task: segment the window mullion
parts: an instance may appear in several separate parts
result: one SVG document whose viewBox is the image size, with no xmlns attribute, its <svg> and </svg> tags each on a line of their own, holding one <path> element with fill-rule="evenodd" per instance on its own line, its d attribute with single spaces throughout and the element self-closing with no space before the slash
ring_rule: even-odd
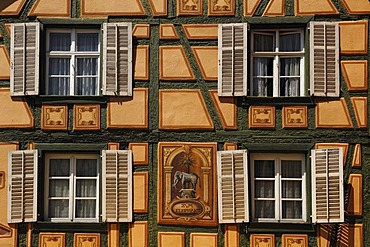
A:
<svg viewBox="0 0 370 247">
<path fill-rule="evenodd" d="M 75 90 L 76 72 L 75 74 L 76 68 L 76 30 L 74 29 L 72 29 L 71 36 L 71 60 L 70 65 L 71 63 L 70 69 L 71 73 L 70 78 L 70 95 L 75 95 Z"/>
<path fill-rule="evenodd" d="M 75 157 L 72 156 L 70 159 L 70 167 L 71 171 L 70 180 L 70 191 L 69 206 L 70 204 L 69 217 L 70 221 L 73 221 L 75 218 L 75 204 L 76 188 L 75 183 L 76 185 L 75 178 L 76 180 L 75 173 L 76 175 L 75 166 Z"/>
<path fill-rule="evenodd" d="M 275 177 L 275 187 L 276 185 L 275 192 L 275 219 L 278 221 L 280 221 L 282 217 L 281 216 L 282 212 L 282 208 L 281 191 L 280 179 L 279 179 L 281 171 L 280 170 L 280 160 L 281 159 L 277 158 L 274 160 L 275 164 L 275 168 L 276 172 Z"/>
</svg>

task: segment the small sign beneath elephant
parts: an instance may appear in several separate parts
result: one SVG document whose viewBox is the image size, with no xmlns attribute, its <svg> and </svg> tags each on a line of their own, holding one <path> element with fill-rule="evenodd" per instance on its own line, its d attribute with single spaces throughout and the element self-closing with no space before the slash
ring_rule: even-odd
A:
<svg viewBox="0 0 370 247">
<path fill-rule="evenodd" d="M 217 225 L 216 198 L 216 178 L 215 161 L 217 145 L 216 143 L 159 143 L 159 158 L 158 162 L 159 166 L 158 195 L 158 209 L 159 215 L 158 220 L 160 224 L 194 225 L 205 226 L 213 226 Z"/>
</svg>

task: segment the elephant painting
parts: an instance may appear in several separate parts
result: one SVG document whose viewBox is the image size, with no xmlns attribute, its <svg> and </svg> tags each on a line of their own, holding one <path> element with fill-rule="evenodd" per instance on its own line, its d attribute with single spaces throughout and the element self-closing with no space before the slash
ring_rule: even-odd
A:
<svg viewBox="0 0 370 247">
<path fill-rule="evenodd" d="M 177 183 L 181 180 L 182 190 L 186 189 L 190 189 L 190 183 L 192 186 L 192 190 L 195 192 L 198 179 L 199 179 L 199 176 L 197 174 L 193 173 L 187 173 L 179 171 L 176 171 L 174 175 L 173 187 L 176 188 Z"/>
</svg>

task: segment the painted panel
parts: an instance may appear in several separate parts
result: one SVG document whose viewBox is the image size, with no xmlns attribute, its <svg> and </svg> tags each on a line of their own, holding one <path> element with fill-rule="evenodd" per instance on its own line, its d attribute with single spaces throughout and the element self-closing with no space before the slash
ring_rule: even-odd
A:
<svg viewBox="0 0 370 247">
<path fill-rule="evenodd" d="M 222 127 L 226 130 L 236 130 L 237 128 L 237 108 L 235 102 L 235 98 L 233 97 L 218 97 L 217 92 L 217 90 L 210 90 L 209 92 L 211 96 L 213 102 L 216 108 L 217 113 L 221 121 Z"/>
<path fill-rule="evenodd" d="M 141 45 L 136 47 L 135 52 L 134 72 L 134 79 L 137 80 L 145 80 L 145 81 L 149 80 L 149 46 L 147 45 Z"/>
<path fill-rule="evenodd" d="M 33 6 L 30 12 L 29 16 L 44 17 L 71 17 L 71 0 L 52 0 L 54 1 L 46 0 L 37 0 Z"/>
<path fill-rule="evenodd" d="M 158 232 L 158 247 L 185 247 L 185 233 L 183 232 Z"/>
<path fill-rule="evenodd" d="M 239 247 L 239 240 L 240 236 L 239 229 L 239 225 L 227 224 L 225 224 L 225 242 L 224 247 Z"/>
<path fill-rule="evenodd" d="M 65 247 L 65 233 L 40 233 L 39 236 L 39 245 L 43 247 Z"/>
<path fill-rule="evenodd" d="M 288 107 L 283 107 L 282 112 L 282 124 L 283 128 L 307 128 L 308 126 L 307 106 L 286 106 Z"/>
<path fill-rule="evenodd" d="M 231 15 L 231 16 L 235 14 L 235 0 L 220 0 L 216 1 L 212 0 L 208 0 L 208 15 L 211 16 L 226 16 Z"/>
<path fill-rule="evenodd" d="M 9 80 L 10 78 L 10 58 L 8 52 L 8 51 L 5 45 L 0 45 L 0 80 Z"/>
<path fill-rule="evenodd" d="M 347 61 L 341 61 L 341 71 L 347 85 L 348 91 L 367 91 L 368 89 L 368 64 L 367 60 L 349 60 Z"/>
<path fill-rule="evenodd" d="M 250 240 L 251 246 L 258 247 L 275 247 L 275 238 L 274 234 L 251 234 L 250 236 Z"/>
<path fill-rule="evenodd" d="M 158 168 L 158 224 L 165 224 L 199 226 L 217 226 L 216 191 L 216 170 L 215 168 L 217 143 L 162 143 L 160 142 L 158 146 L 159 153 Z"/>
<path fill-rule="evenodd" d="M 369 14 L 370 12 L 370 2 L 367 0 L 341 0 L 342 3 L 345 8 L 347 9 L 348 13 L 353 14 Z"/>
<path fill-rule="evenodd" d="M 41 124 L 41 129 L 46 130 L 67 130 L 68 120 L 68 106 L 43 105 L 42 107 Z"/>
<path fill-rule="evenodd" d="M 198 64 L 202 73 L 204 80 L 209 81 L 217 81 L 218 77 L 218 49 L 215 45 L 215 47 L 210 46 L 204 47 L 206 46 L 200 46 L 198 47 L 192 47 L 192 50 Z"/>
<path fill-rule="evenodd" d="M 74 236 L 74 247 L 100 247 L 100 234 L 98 233 L 75 233 Z"/>
<path fill-rule="evenodd" d="M 349 182 L 349 200 L 347 208 L 347 213 L 351 215 L 361 216 L 362 214 L 362 205 L 363 207 L 362 198 L 362 187 L 363 189 L 362 182 L 362 175 L 360 174 L 350 174 L 348 184 Z"/>
<path fill-rule="evenodd" d="M 355 147 L 352 163 L 352 167 L 360 168 L 362 165 L 361 144 L 356 144 Z"/>
<path fill-rule="evenodd" d="M 133 90 L 134 92 L 132 97 L 110 97 L 107 108 L 107 128 L 138 129 L 144 129 L 148 128 L 148 89 L 141 88 L 137 88 Z"/>
<path fill-rule="evenodd" d="M 285 247 L 308 247 L 308 235 L 302 234 L 283 234 L 282 237 L 282 246 Z"/>
<path fill-rule="evenodd" d="M 177 33 L 173 24 L 160 24 L 160 39 L 164 39 L 175 40 L 179 39 L 179 37 Z"/>
<path fill-rule="evenodd" d="M 186 0 L 177 0 L 177 14 L 178 16 L 185 15 L 201 15 L 202 13 L 202 1 L 200 0 L 194 0 L 190 1 Z"/>
<path fill-rule="evenodd" d="M 249 128 L 275 128 L 275 107 L 273 106 L 250 106 L 249 109 Z"/>
<path fill-rule="evenodd" d="M 148 189 L 149 177 L 148 172 L 134 172 L 133 179 L 133 204 L 134 212 L 137 213 L 147 213 L 148 211 L 148 196 L 149 198 Z"/>
<path fill-rule="evenodd" d="M 339 99 L 341 100 L 336 100 L 321 102 L 316 103 L 316 126 L 319 128 L 353 128 L 353 127 L 346 102 L 344 98 Z"/>
<path fill-rule="evenodd" d="M 329 15 L 338 14 L 339 12 L 331 1 L 332 0 L 314 0 L 316 1 L 308 0 L 295 0 L 294 4 L 295 8 L 295 14 L 296 16 L 315 15 Z"/>
<path fill-rule="evenodd" d="M 153 16 L 166 16 L 167 14 L 167 0 L 149 0 L 149 4 L 152 10 Z"/>
<path fill-rule="evenodd" d="M 355 247 L 363 247 L 363 224 L 352 224 L 344 223 L 339 226 L 337 243 L 337 247 L 350 247 L 348 246 Z"/>
<path fill-rule="evenodd" d="M 285 16 L 285 0 L 271 0 L 268 4 L 263 14 L 263 16 L 275 17 L 276 16 Z"/>
<path fill-rule="evenodd" d="M 160 79 L 165 80 L 176 80 L 180 81 L 187 80 L 195 80 L 193 72 L 185 54 L 184 48 L 181 46 L 159 46 L 160 54 Z"/>
<path fill-rule="evenodd" d="M 149 162 L 148 161 L 149 151 L 148 153 L 149 148 L 149 144 L 147 143 L 130 143 L 129 145 L 129 149 L 132 150 L 133 154 L 133 164 L 136 165 L 148 165 Z"/>
<path fill-rule="evenodd" d="M 23 7 L 27 0 L 4 0 L 0 1 L 0 16 L 18 16 Z"/>
<path fill-rule="evenodd" d="M 218 25 L 216 24 L 183 24 L 184 31 L 186 35 L 186 37 L 190 40 L 196 40 L 209 39 L 211 40 L 218 39 Z"/>
<path fill-rule="evenodd" d="M 150 25 L 148 24 L 135 24 L 135 25 L 132 32 L 134 37 L 138 38 L 142 38 L 146 39 L 149 38 L 150 32 Z"/>
<path fill-rule="evenodd" d="M 340 54 L 367 54 L 368 50 L 368 20 L 361 20 L 359 21 L 347 21 L 339 22 L 340 32 Z"/>
<path fill-rule="evenodd" d="M 367 112 L 367 97 L 351 97 L 351 100 L 353 108 L 355 113 L 355 117 L 359 128 L 367 128 L 368 123 Z"/>
<path fill-rule="evenodd" d="M 190 247 L 217 247 L 218 237 L 217 233 L 191 233 L 190 236 Z"/>
<path fill-rule="evenodd" d="M 146 221 L 137 221 L 133 223 L 130 223 L 129 226 L 129 247 L 148 247 L 148 222 Z"/>
<path fill-rule="evenodd" d="M 253 16 L 258 7 L 262 0 L 244 0 L 244 15 L 247 16 Z"/>
<path fill-rule="evenodd" d="M 73 129 L 76 130 L 100 130 L 100 105 L 74 105 L 73 112 Z"/>
<path fill-rule="evenodd" d="M 146 14 L 143 6 L 141 0 L 107 0 L 103 1 L 97 0 L 81 0 L 81 17 L 93 18 L 97 17 L 118 16 L 145 16 Z"/>
</svg>

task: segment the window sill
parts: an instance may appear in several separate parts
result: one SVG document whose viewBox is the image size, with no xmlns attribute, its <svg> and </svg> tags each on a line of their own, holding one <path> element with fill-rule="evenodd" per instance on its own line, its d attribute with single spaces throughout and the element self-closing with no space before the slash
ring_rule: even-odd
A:
<svg viewBox="0 0 370 247">
<path fill-rule="evenodd" d="M 49 222 L 38 222 L 34 224 L 34 229 L 40 231 L 40 232 L 45 231 L 56 231 L 56 230 L 64 232 L 76 232 L 77 229 L 80 232 L 100 232 L 102 233 L 107 231 L 107 227 L 106 223 L 89 223 L 71 222 L 65 223 L 67 222 L 51 222 L 47 221 Z"/>
<path fill-rule="evenodd" d="M 37 97 L 35 97 L 35 102 L 41 104 L 49 103 L 58 104 L 77 103 L 86 104 L 90 104 L 94 103 L 99 104 L 108 102 L 107 101 L 107 97 L 101 95 L 93 96 L 57 96 L 41 95 Z"/>
<path fill-rule="evenodd" d="M 249 233 L 267 233 L 271 232 L 276 233 L 299 233 L 303 232 L 308 233 L 313 233 L 315 232 L 315 228 L 313 224 L 309 223 L 261 223 L 253 222 L 246 226 L 246 231 Z"/>
<path fill-rule="evenodd" d="M 246 106 L 251 105 L 262 105 L 260 104 L 269 105 L 284 105 L 282 106 L 291 105 L 314 105 L 314 102 L 312 98 L 307 96 L 297 97 L 262 97 L 252 96 L 242 97 L 242 104 Z"/>
</svg>

